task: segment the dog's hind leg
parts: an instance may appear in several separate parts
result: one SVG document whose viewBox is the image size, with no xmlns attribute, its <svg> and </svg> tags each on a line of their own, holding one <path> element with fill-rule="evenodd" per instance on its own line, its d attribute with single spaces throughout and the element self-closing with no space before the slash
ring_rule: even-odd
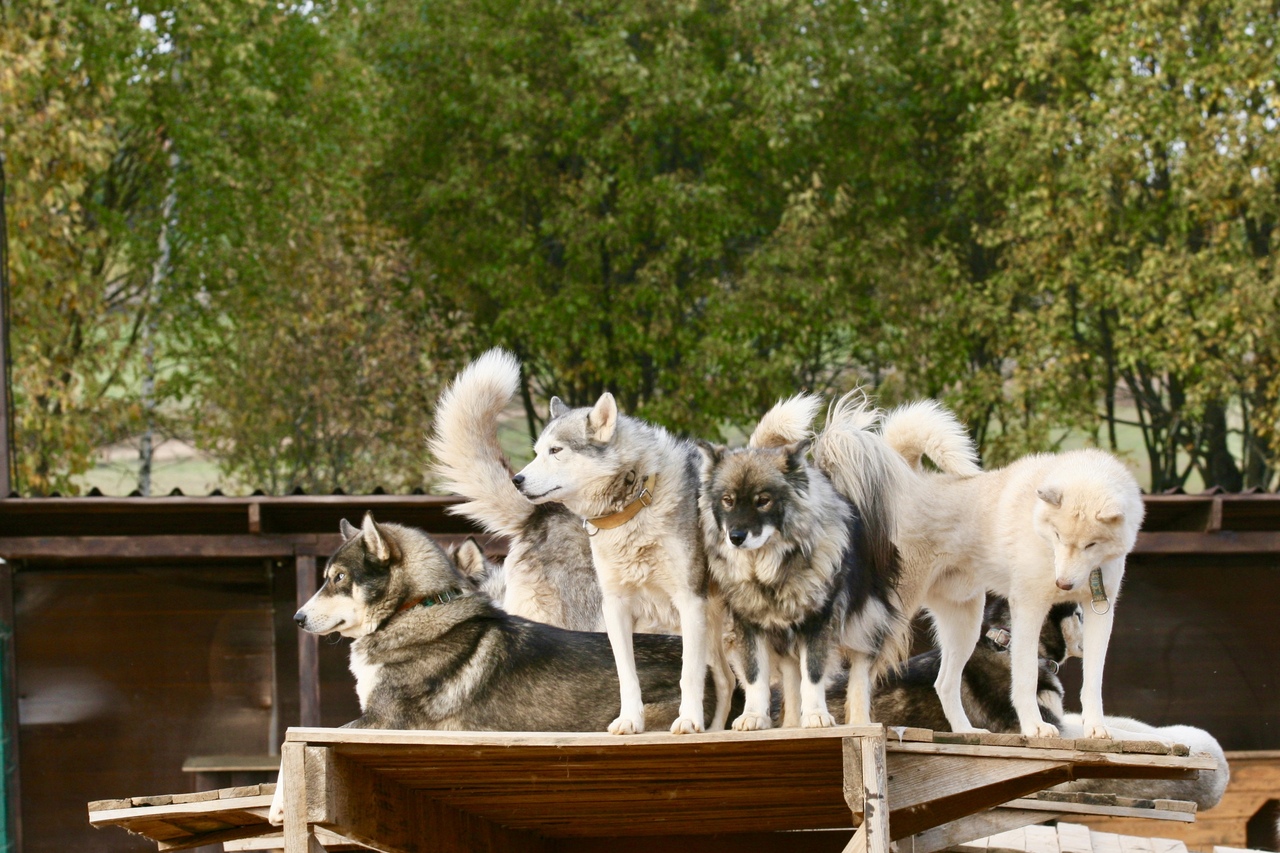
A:
<svg viewBox="0 0 1280 853">
<path fill-rule="evenodd" d="M 715 696 L 715 705 L 708 730 L 717 731 L 725 729 L 730 709 L 735 678 L 728 657 L 724 641 L 723 613 L 709 613 L 707 638 L 710 660 L 710 666 Z"/>
<path fill-rule="evenodd" d="M 845 723 L 857 725 L 866 725 L 871 723 L 871 671 L 873 658 L 862 651 L 850 650 L 848 656 L 850 667 L 848 674 Z"/>
<path fill-rule="evenodd" d="M 640 684 L 634 656 L 633 639 L 634 618 L 630 599 L 614 593 L 605 592 L 602 597 L 604 621 L 615 659 L 620 691 L 620 715 L 607 727 L 610 734 L 638 734 L 644 731 L 643 705 Z"/>
<path fill-rule="evenodd" d="M 1016 713 L 1021 733 L 1026 736 L 1055 737 L 1059 734 L 1057 727 L 1045 721 L 1042 716 L 1037 698 L 1039 675 L 1038 655 L 1040 631 L 1049 610 L 1049 601 L 1026 600 L 1021 596 L 1010 596 L 1010 642 L 1009 659 L 1011 682 L 1010 697 Z"/>
<path fill-rule="evenodd" d="M 928 602 L 941 652 L 940 669 L 934 686 L 951 730 L 960 733 L 982 731 L 971 724 L 963 707 L 961 695 L 963 669 L 971 656 L 979 638 L 984 597 L 980 594 L 966 602 L 943 599 Z"/>
<path fill-rule="evenodd" d="M 798 658 L 790 654 L 779 656 L 778 666 L 782 688 L 783 704 L 782 727 L 799 727 L 800 723 L 801 691 L 801 670 Z"/>
<path fill-rule="evenodd" d="M 682 639 L 681 699 L 679 716 L 672 725 L 671 732 L 675 734 L 689 734 L 704 731 L 704 703 L 705 681 L 708 659 L 707 600 L 693 592 L 684 591 L 673 597 L 680 619 Z"/>
</svg>

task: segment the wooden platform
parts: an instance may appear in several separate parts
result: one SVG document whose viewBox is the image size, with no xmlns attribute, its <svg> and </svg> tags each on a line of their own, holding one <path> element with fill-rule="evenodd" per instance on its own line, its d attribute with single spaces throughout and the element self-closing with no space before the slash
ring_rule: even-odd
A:
<svg viewBox="0 0 1280 853">
<path fill-rule="evenodd" d="M 651 849 L 840 851 L 886 853 L 891 838 L 924 853 L 1069 813 L 1116 814 L 1120 810 L 1176 821 L 1192 818 L 1190 805 L 1036 798 L 1046 788 L 1078 777 L 1185 778 L 1214 762 L 1155 742 L 1076 741 L 997 735 L 947 735 L 874 726 L 675 736 L 663 733 L 621 738 L 602 734 L 449 733 L 290 728 L 284 748 L 285 824 L 283 850 L 304 853 L 355 843 L 386 851 L 534 850 L 573 853 Z M 90 809 L 93 825 L 116 825 L 154 837 L 165 850 L 269 833 L 263 799 L 235 806 L 235 821 L 204 833 L 182 829 L 193 804 L 170 803 L 182 818 L 169 820 L 152 805 Z"/>
</svg>

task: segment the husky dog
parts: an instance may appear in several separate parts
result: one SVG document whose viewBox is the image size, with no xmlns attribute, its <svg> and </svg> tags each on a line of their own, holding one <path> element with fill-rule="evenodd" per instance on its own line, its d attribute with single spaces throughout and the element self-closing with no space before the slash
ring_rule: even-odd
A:
<svg viewBox="0 0 1280 853">
<path fill-rule="evenodd" d="M 661 428 L 621 414 L 612 394 L 605 392 L 592 407 L 570 409 L 556 396 L 550 401 L 550 419 L 535 444 L 536 457 L 512 479 L 517 489 L 535 504 L 558 502 L 583 519 L 602 592 L 604 623 L 615 654 L 621 693 L 621 714 L 607 726 L 612 734 L 644 732 L 641 689 L 631 648 L 637 618 L 683 634 L 682 712 L 671 728 L 672 733 L 702 732 L 704 676 L 709 659 L 715 680 L 717 701 L 714 728 L 724 727 L 733 680 L 723 653 L 721 616 L 708 602 L 708 579 L 697 513 L 698 451 L 691 442 L 678 440 Z"/>
<path fill-rule="evenodd" d="M 1058 728 L 1042 719 L 1036 701 L 1036 645 L 1033 641 L 1051 607 L 1058 602 L 1077 602 L 1084 606 L 1084 672 L 1081 697 L 1085 737 L 1108 737 L 1102 709 L 1102 677 L 1126 556 L 1133 549 L 1144 512 L 1140 489 L 1132 474 L 1112 455 L 1095 448 L 1029 456 L 999 470 L 978 474 L 950 469 L 946 460 L 934 460 L 944 473 L 923 473 L 917 460 L 926 450 L 907 413 L 891 413 L 883 425 L 884 440 L 913 462 L 927 501 L 950 522 L 950 529 L 930 543 L 944 558 L 951 594 L 931 607 L 938 624 L 947 623 L 946 636 L 967 641 L 978 634 L 982 613 L 974 599 L 955 594 L 966 585 L 1005 596 L 1011 604 L 1011 694 L 1023 735 L 1056 736 Z M 960 674 L 964 660 L 958 655 L 947 656 L 945 646 L 937 688 L 950 720 L 964 722 L 960 699 Z"/>
<path fill-rule="evenodd" d="M 323 586 L 294 616 L 301 629 L 316 633 L 335 633 L 355 639 L 350 654 L 362 716 L 346 725 L 356 728 L 522 731 L 600 731 L 617 713 L 619 689 L 609 640 L 604 634 L 568 631 L 507 614 L 477 592 L 471 580 L 462 574 L 429 536 L 414 528 L 378 523 L 367 513 L 359 530 L 343 520 L 340 528 L 344 541 L 325 566 Z M 682 710 L 680 683 L 682 676 L 681 645 L 678 637 L 642 634 L 634 637 L 635 668 L 646 698 L 641 718 L 653 726 L 668 726 Z M 275 824 L 283 821 L 283 789 L 278 785 L 271 817 Z"/>
<path fill-rule="evenodd" d="M 474 537 L 469 537 L 462 542 L 450 548 L 448 554 L 454 564 L 462 574 L 471 580 L 478 593 L 486 598 L 497 607 L 502 607 L 506 593 L 506 581 L 504 565 L 488 558 Z"/>
<path fill-rule="evenodd" d="M 495 348 L 482 355 L 459 374 L 438 400 L 429 447 L 434 458 L 434 469 L 446 488 L 469 499 L 449 511 L 466 516 L 488 531 L 508 536 L 510 544 L 502 572 L 505 583 L 504 598 L 495 601 L 509 613 L 571 630 L 601 630 L 601 599 L 588 541 L 579 519 L 558 503 L 533 504 L 512 485 L 510 470 L 497 438 L 497 420 L 514 398 L 519 384 L 520 364 L 512 354 Z"/>
<path fill-rule="evenodd" d="M 984 620 L 987 629 L 964 668 L 962 678 L 962 700 L 970 722 L 993 732 L 1019 732 L 1020 726 L 1010 698 L 1009 607 L 1006 599 L 989 595 Z M 875 719 L 888 725 L 898 725 L 948 731 L 949 725 L 934 687 L 940 670 L 940 653 L 936 649 L 916 656 L 893 670 L 875 692 L 872 707 Z M 1059 667 L 1068 657 L 1082 657 L 1082 612 L 1078 604 L 1068 602 L 1053 605 L 1040 633 L 1037 696 L 1042 716 L 1054 725 L 1062 725 L 1064 689 L 1058 675 Z"/>
<path fill-rule="evenodd" d="M 1105 716 L 1105 725 L 1116 738 L 1126 740 L 1153 740 L 1187 745 L 1193 753 L 1204 753 L 1213 757 L 1217 765 L 1216 770 L 1199 770 L 1193 778 L 1178 780 L 1148 779 L 1079 779 L 1056 786 L 1055 790 L 1106 793 L 1142 799 L 1175 799 L 1195 802 L 1201 811 L 1212 808 L 1220 802 L 1228 784 L 1230 774 L 1227 759 L 1218 741 L 1205 730 L 1193 726 L 1177 725 L 1158 727 L 1127 717 Z M 1060 728 L 1064 737 L 1073 738 L 1084 736 L 1082 719 L 1079 714 L 1065 714 Z"/>
<path fill-rule="evenodd" d="M 781 447 L 763 447 L 759 429 L 748 449 L 732 450 L 705 443 L 700 444 L 704 457 L 699 503 L 710 572 L 732 616 L 737 643 L 741 646 L 740 672 L 746 694 L 744 713 L 734 722 L 734 729 L 750 730 L 770 727 L 770 680 L 775 654 L 782 657 L 786 723 L 797 719 L 792 710 L 799 692 L 799 724 L 810 728 L 834 724 L 826 704 L 828 668 L 837 647 L 847 652 L 851 664 L 845 713 L 850 722 L 869 723 L 872 668 L 887 637 L 904 636 L 907 623 L 896 606 L 894 588 L 896 561 L 891 542 L 873 549 L 861 518 L 867 513 L 836 492 L 824 474 L 805 460 L 809 439 Z M 809 421 L 818 401 L 809 397 Z M 789 685 L 799 676 L 798 692 Z"/>
<path fill-rule="evenodd" d="M 1053 603 L 1074 602 L 1085 604 L 1083 712 L 1087 737 L 1106 737 L 1101 698 L 1102 670 L 1125 558 L 1133 546 L 1143 513 L 1140 491 L 1131 474 L 1115 458 L 1097 449 L 1028 457 L 998 471 L 980 472 L 971 442 L 954 416 L 931 401 L 904 406 L 884 416 L 880 435 L 870 429 L 879 418 L 860 393 L 845 396 L 832 410 L 823 446 L 814 448 L 819 463 L 843 492 L 876 491 L 891 503 L 893 537 L 904 562 L 899 587 L 905 613 L 925 606 L 932 616 L 941 652 L 937 691 L 952 731 L 974 731 L 961 702 L 961 674 L 980 632 L 984 592 L 990 591 L 1010 599 L 1012 698 L 1023 735 L 1054 736 L 1058 730 L 1041 718 L 1036 699 L 1036 636 Z M 925 472 L 919 464 L 927 455 L 942 472 Z M 1097 584 L 1090 582 L 1096 568 L 1100 571 Z"/>
</svg>

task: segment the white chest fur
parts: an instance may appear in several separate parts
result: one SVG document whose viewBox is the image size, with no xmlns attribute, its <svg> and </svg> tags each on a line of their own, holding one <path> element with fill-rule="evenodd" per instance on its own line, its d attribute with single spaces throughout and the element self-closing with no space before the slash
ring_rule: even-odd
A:
<svg viewBox="0 0 1280 853">
<path fill-rule="evenodd" d="M 349 666 L 356 680 L 356 690 L 358 699 L 362 712 L 365 711 L 370 696 L 377 683 L 382 664 L 370 663 L 361 651 L 353 647 L 351 652 Z"/>
</svg>

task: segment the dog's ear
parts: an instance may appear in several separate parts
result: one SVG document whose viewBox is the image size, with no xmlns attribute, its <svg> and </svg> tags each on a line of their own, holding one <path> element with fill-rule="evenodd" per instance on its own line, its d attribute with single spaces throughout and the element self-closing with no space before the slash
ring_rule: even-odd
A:
<svg viewBox="0 0 1280 853">
<path fill-rule="evenodd" d="M 805 457 L 812 442 L 812 438 L 806 438 L 782 447 L 785 461 L 784 473 L 794 473 L 803 469 L 805 464 Z"/>
<path fill-rule="evenodd" d="M 549 406 L 549 414 L 550 420 L 557 419 L 570 411 L 570 408 L 557 396 L 553 396 L 550 401 Z"/>
<path fill-rule="evenodd" d="M 469 537 L 454 548 L 451 555 L 457 567 L 465 576 L 477 581 L 481 579 L 487 571 L 488 565 L 482 549 L 473 537 Z"/>
<path fill-rule="evenodd" d="M 703 462 L 703 473 L 708 473 L 717 465 L 722 461 L 726 448 L 703 439 L 694 439 L 695 445 L 699 451 Z"/>
<path fill-rule="evenodd" d="M 593 441 L 603 444 L 608 443 L 613 437 L 618 419 L 618 409 L 615 399 L 611 393 L 606 391 L 600 397 L 589 413 L 587 421 L 588 430 Z"/>
<path fill-rule="evenodd" d="M 340 534 L 344 542 L 349 541 L 361 532 L 344 518 L 340 522 Z"/>
<path fill-rule="evenodd" d="M 1037 489 L 1037 494 L 1040 499 L 1055 507 L 1061 507 L 1063 498 L 1063 493 L 1061 488 L 1056 486 L 1043 486 Z"/>
<path fill-rule="evenodd" d="M 1096 518 L 1099 522 L 1110 525 L 1120 524 L 1124 519 L 1124 515 L 1122 510 L 1114 506 L 1108 506 L 1099 510 L 1096 514 Z"/>
<path fill-rule="evenodd" d="M 387 563 L 391 561 L 393 554 L 391 546 L 383 532 L 375 522 L 371 512 L 366 512 L 362 522 L 361 532 L 365 548 L 378 562 Z"/>
</svg>

